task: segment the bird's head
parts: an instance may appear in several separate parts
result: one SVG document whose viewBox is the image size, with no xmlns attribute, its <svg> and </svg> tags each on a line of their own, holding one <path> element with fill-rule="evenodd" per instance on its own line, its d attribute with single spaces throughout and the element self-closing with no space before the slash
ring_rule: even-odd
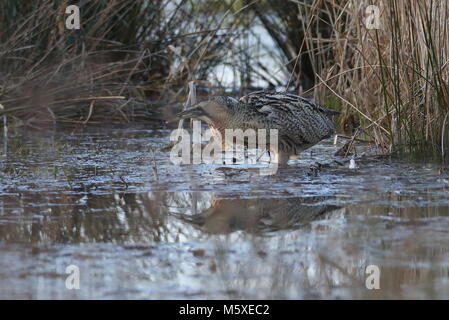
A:
<svg viewBox="0 0 449 320">
<path fill-rule="evenodd" d="M 182 112 L 177 115 L 182 119 L 194 118 L 205 122 L 209 124 L 215 124 L 225 122 L 231 118 L 235 114 L 237 107 L 239 103 L 236 99 L 229 97 L 220 96 L 218 97 L 214 97 L 209 100 L 201 102 Z"/>
</svg>

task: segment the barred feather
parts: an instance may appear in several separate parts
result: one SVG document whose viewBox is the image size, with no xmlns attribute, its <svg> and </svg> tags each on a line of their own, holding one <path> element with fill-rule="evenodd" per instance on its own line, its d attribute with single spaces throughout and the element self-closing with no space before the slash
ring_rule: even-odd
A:
<svg viewBox="0 0 449 320">
<path fill-rule="evenodd" d="M 239 100 L 242 104 L 243 114 L 252 115 L 254 119 L 246 119 L 258 128 L 275 129 L 279 130 L 280 147 L 281 151 L 290 154 L 298 154 L 304 150 L 314 145 L 320 141 L 333 135 L 336 130 L 332 121 L 332 116 L 338 114 L 338 112 L 327 109 L 305 98 L 293 94 L 280 92 L 268 91 L 259 91 L 246 95 Z M 254 114 L 255 109 L 258 114 Z"/>
<path fill-rule="evenodd" d="M 208 101 L 202 102 L 188 110 L 181 113 L 181 117 L 195 117 L 205 121 L 216 131 L 224 137 L 226 129 L 255 129 L 266 129 L 268 134 L 270 129 L 277 129 L 279 141 L 278 148 L 279 154 L 283 156 L 284 162 L 288 160 L 288 155 L 298 154 L 322 140 L 331 136 L 336 131 L 331 117 L 339 113 L 325 108 L 308 99 L 290 93 L 270 91 L 259 91 L 248 94 L 237 100 L 230 97 L 215 97 Z"/>
</svg>

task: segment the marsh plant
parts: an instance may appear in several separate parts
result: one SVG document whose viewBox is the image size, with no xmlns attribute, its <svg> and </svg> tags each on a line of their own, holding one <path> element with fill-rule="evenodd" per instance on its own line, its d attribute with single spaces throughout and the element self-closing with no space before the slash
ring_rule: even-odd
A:
<svg viewBox="0 0 449 320">
<path fill-rule="evenodd" d="M 68 1 L 56 0 L 23 1 L 8 0 L 0 2 L 0 102 L 4 107 L 0 115 L 8 115 L 10 124 L 40 126 L 46 123 L 68 122 L 85 124 L 115 121 L 127 122 L 144 118 L 154 118 L 153 112 L 155 107 L 176 102 L 185 90 L 184 83 L 190 78 L 202 79 L 220 60 L 221 50 L 238 35 L 230 28 L 225 28 L 225 32 L 220 30 L 222 17 L 218 15 L 206 15 L 209 6 L 186 0 L 176 1 L 172 0 L 154 1 L 116 0 L 83 1 L 76 3 L 80 13 L 80 29 L 70 29 L 66 27 Z"/>
<path fill-rule="evenodd" d="M 300 46 L 299 54 L 285 54 L 286 60 L 297 65 L 308 64 L 313 70 L 314 96 L 325 103 L 339 106 L 344 114 L 340 118 L 341 130 L 352 131 L 358 128 L 358 132 L 371 137 L 380 149 L 386 152 L 408 152 L 426 157 L 437 156 L 447 159 L 448 151 L 448 131 L 447 126 L 449 107 L 448 83 L 449 43 L 448 26 L 449 4 L 445 1 L 421 0 L 401 1 L 395 0 L 373 1 L 358 0 L 340 1 L 288 1 L 289 10 L 277 0 L 260 3 L 273 11 L 273 21 L 263 23 L 277 39 L 298 29 L 295 40 L 286 41 L 290 49 L 282 52 L 298 52 L 294 45 Z M 292 77 L 300 79 L 304 73 L 300 68 Z M 255 15 L 266 15 L 270 11 L 258 9 Z"/>
<path fill-rule="evenodd" d="M 448 116 L 449 112 L 448 71 L 449 67 L 448 2 L 431 0 L 346 0 L 244 0 L 206 1 L 166 0 L 158 1 L 104 0 L 74 3 L 80 7 L 81 21 L 80 30 L 66 30 L 65 24 L 67 1 L 38 0 L 33 2 L 6 0 L 0 3 L 0 104 L 4 106 L 0 114 L 8 116 L 8 125 L 33 125 L 39 127 L 46 123 L 70 122 L 83 124 L 115 121 L 126 122 L 160 117 L 153 111 L 158 107 L 164 108 L 163 114 L 172 114 L 173 105 L 185 100 L 187 82 L 193 80 L 204 88 L 203 95 L 213 95 L 225 90 L 228 85 L 217 72 L 222 66 L 231 76 L 233 89 L 239 88 L 238 95 L 257 86 L 273 87 L 312 97 L 320 103 L 343 112 L 338 119 L 340 130 L 374 142 L 383 153 L 408 153 L 426 157 L 448 158 Z"/>
</svg>

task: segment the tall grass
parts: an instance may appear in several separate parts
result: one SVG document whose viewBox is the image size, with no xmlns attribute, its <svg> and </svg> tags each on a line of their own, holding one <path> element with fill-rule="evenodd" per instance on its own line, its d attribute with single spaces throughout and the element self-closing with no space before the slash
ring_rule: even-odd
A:
<svg viewBox="0 0 449 320">
<path fill-rule="evenodd" d="M 404 152 L 447 159 L 449 152 L 449 94 L 448 90 L 449 46 L 448 22 L 449 8 L 447 1 L 427 0 L 375 0 L 261 0 L 257 1 L 239 0 L 211 1 L 163 0 L 159 1 L 107 0 L 79 2 L 82 14 L 81 31 L 64 29 L 66 1 L 41 0 L 32 2 L 5 0 L 0 3 L 0 104 L 4 106 L 0 114 L 19 124 L 65 121 L 84 123 L 106 120 L 130 121 L 137 115 L 150 115 L 155 105 L 164 105 L 185 100 L 187 82 L 191 80 L 211 86 L 221 85 L 215 72 L 217 66 L 224 65 L 240 75 L 240 87 L 250 88 L 254 76 L 262 77 L 272 86 L 283 84 L 286 89 L 302 94 L 313 94 L 316 100 L 343 112 L 338 121 L 342 130 L 370 137 L 383 152 Z M 284 73 L 291 76 L 284 79 L 274 70 L 269 70 L 254 47 L 246 41 L 258 22 L 265 29 L 283 58 Z M 380 8 L 380 29 L 368 29 L 366 8 L 373 4 Z"/>
<path fill-rule="evenodd" d="M 0 115 L 6 115 L 11 123 L 41 126 L 45 122 L 70 122 L 83 123 L 109 120 L 130 121 L 137 116 L 152 116 L 153 104 L 164 105 L 175 101 L 185 91 L 184 83 L 193 78 L 200 79 L 220 61 L 220 54 L 236 35 L 233 30 L 222 23 L 222 14 L 206 14 L 207 10 L 216 10 L 206 3 L 200 3 L 184 0 L 139 1 L 131 0 L 107 0 L 71 2 L 64 0 L 51 0 L 25 1 L 5 0 L 0 3 L 0 103 L 4 108 Z M 64 12 L 68 4 L 79 4 L 81 16 L 81 30 L 69 30 L 64 26 L 68 15 Z"/>
<path fill-rule="evenodd" d="M 299 21 L 303 24 L 295 29 L 303 40 L 295 46 L 305 48 L 296 55 L 296 65 L 309 60 L 314 74 L 314 90 L 315 98 L 329 104 L 333 104 L 342 109 L 343 114 L 340 118 L 342 128 L 349 130 L 356 128 L 358 133 L 371 136 L 384 152 L 406 152 L 428 157 L 439 156 L 447 160 L 449 149 L 448 117 L 449 107 L 448 83 L 449 63 L 449 5 L 447 1 L 424 0 L 412 0 L 408 1 L 392 0 L 381 1 L 351 0 L 347 1 L 327 0 L 304 1 L 290 0 L 298 7 L 289 15 L 277 20 L 278 25 L 269 31 L 276 34 L 292 25 L 291 21 Z M 367 10 L 368 5 L 376 5 L 380 10 L 380 28 L 371 30 Z M 278 12 L 279 0 L 267 0 L 265 5 Z M 292 73 L 293 78 L 302 78 L 302 69 Z M 288 55 L 286 60 L 293 60 Z M 338 99 L 329 99 L 333 96 Z"/>
</svg>

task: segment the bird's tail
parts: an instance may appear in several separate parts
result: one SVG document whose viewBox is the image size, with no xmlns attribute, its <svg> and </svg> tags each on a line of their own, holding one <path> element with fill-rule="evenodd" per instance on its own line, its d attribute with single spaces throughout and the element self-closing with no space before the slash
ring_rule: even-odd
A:
<svg viewBox="0 0 449 320">
<path fill-rule="evenodd" d="M 342 113 L 336 110 L 326 108 L 322 106 L 321 107 L 326 115 L 330 117 L 331 119 L 334 116 L 341 114 Z"/>
</svg>

